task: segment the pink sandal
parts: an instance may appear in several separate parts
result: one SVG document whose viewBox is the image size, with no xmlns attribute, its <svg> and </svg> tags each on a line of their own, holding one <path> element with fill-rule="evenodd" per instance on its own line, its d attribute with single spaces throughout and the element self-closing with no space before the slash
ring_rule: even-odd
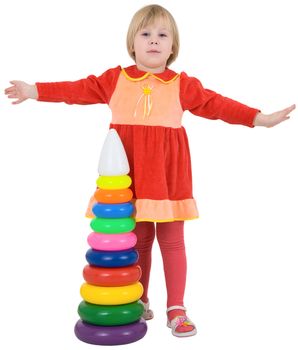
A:
<svg viewBox="0 0 298 350">
<path fill-rule="evenodd" d="M 186 337 L 195 335 L 197 332 L 196 328 L 193 322 L 186 316 L 178 316 L 176 317 L 170 321 L 168 319 L 167 324 L 167 326 L 172 329 L 172 333 L 174 336 L 181 337 Z M 182 306 L 176 305 L 177 306 L 172 306 L 167 309 L 167 313 L 172 310 L 176 310 L 179 309 L 185 311 L 186 311 L 186 308 Z M 193 328 L 192 330 L 182 331 L 177 331 L 177 328 L 183 326 L 192 326 Z"/>
</svg>

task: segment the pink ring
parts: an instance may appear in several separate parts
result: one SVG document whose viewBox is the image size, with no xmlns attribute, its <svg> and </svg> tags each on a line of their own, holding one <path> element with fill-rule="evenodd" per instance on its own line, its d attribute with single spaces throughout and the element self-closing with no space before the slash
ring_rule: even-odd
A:
<svg viewBox="0 0 298 350">
<path fill-rule="evenodd" d="M 108 234 L 92 232 L 88 236 L 87 240 L 90 247 L 96 250 L 103 250 L 110 251 L 123 250 L 128 249 L 134 247 L 137 241 L 137 238 L 134 232 L 131 232 L 119 234 Z"/>
</svg>

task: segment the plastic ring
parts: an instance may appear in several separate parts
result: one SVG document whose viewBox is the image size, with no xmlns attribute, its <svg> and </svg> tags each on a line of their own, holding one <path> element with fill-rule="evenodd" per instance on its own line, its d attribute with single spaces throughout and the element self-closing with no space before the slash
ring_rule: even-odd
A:
<svg viewBox="0 0 298 350">
<path fill-rule="evenodd" d="M 86 259 L 89 264 L 94 266 L 107 267 L 117 267 L 128 266 L 133 264 L 137 262 L 139 257 L 138 253 L 135 249 L 131 248 L 126 250 L 118 251 L 101 251 L 92 249 L 88 249 L 86 253 Z"/>
<path fill-rule="evenodd" d="M 103 250 L 114 251 L 125 250 L 134 247 L 137 241 L 137 236 L 132 232 L 117 234 L 114 235 L 112 234 L 99 233 L 91 232 L 88 237 L 87 240 L 90 247 L 96 250 Z"/>
<path fill-rule="evenodd" d="M 111 204 L 116 203 L 122 203 L 131 201 L 133 197 L 133 193 L 131 189 L 129 188 L 124 188 L 126 189 L 115 190 L 111 190 L 97 189 L 95 193 L 94 192 L 94 197 L 97 202 L 103 203 L 107 203 Z"/>
<path fill-rule="evenodd" d="M 86 323 L 80 320 L 76 323 L 74 331 L 78 339 L 82 341 L 90 344 L 99 345 L 120 345 L 132 343 L 141 339 L 144 337 L 147 331 L 147 325 L 144 319 L 140 319 L 139 321 L 128 325 L 116 326 L 97 326 Z"/>
<path fill-rule="evenodd" d="M 97 217 L 104 218 L 122 218 L 129 217 L 132 215 L 134 208 L 132 203 L 128 202 L 126 203 L 111 204 L 99 203 L 95 203 L 92 208 L 92 210 L 93 214 Z"/>
<path fill-rule="evenodd" d="M 96 232 L 107 233 L 123 233 L 132 231 L 135 227 L 136 223 L 135 224 L 135 219 L 131 218 L 121 218 L 113 219 L 97 218 L 93 218 L 90 223 L 90 227 Z"/>
<path fill-rule="evenodd" d="M 99 176 L 99 177 L 96 181 L 97 186 L 101 189 L 116 189 L 114 190 L 129 188 L 132 182 L 131 176 L 127 175 L 122 175 L 120 176 Z"/>
<path fill-rule="evenodd" d="M 142 274 L 141 269 L 139 265 L 133 265 L 124 267 L 114 268 L 95 267 L 95 266 L 86 265 L 83 270 L 83 276 L 86 282 L 89 284 L 100 286 L 123 286 L 136 283 L 140 280 Z"/>
<path fill-rule="evenodd" d="M 102 305 L 117 305 L 130 303 L 136 301 L 142 297 L 143 291 L 143 287 L 141 283 L 137 281 L 137 283 L 125 286 L 109 287 L 96 286 L 85 283 L 81 285 L 80 293 L 82 297 L 85 301 L 93 304 Z"/>
<path fill-rule="evenodd" d="M 120 305 L 98 305 L 92 304 L 82 301 L 78 307 L 78 314 L 82 320 L 91 324 L 102 326 L 117 326 L 131 323 L 135 322 L 140 319 L 143 313 L 144 309 L 143 305 L 137 301 L 132 303 Z"/>
</svg>

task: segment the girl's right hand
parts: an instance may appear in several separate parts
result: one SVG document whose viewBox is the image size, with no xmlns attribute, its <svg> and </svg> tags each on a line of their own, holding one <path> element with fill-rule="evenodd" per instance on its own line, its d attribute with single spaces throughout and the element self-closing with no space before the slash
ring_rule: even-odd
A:
<svg viewBox="0 0 298 350">
<path fill-rule="evenodd" d="M 5 94 L 8 95 L 8 98 L 13 98 L 18 99 L 15 101 L 11 103 L 13 104 L 18 104 L 28 99 L 29 98 L 33 99 L 37 99 L 38 98 L 38 94 L 37 90 L 36 85 L 31 85 L 21 81 L 14 80 L 9 82 L 13 85 L 5 89 Z"/>
</svg>

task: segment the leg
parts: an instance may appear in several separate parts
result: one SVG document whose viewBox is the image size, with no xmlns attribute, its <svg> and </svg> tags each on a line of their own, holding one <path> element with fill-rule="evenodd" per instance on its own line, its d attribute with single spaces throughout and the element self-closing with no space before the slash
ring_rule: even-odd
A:
<svg viewBox="0 0 298 350">
<path fill-rule="evenodd" d="M 174 322 L 171 326 L 173 330 L 173 334 L 180 336 L 194 335 L 196 331 L 194 326 L 186 316 L 183 300 L 186 282 L 187 265 L 184 240 L 184 221 L 175 221 L 177 222 L 156 223 L 156 232 L 158 241 L 162 254 L 167 290 L 167 307 L 170 309 L 167 314 L 169 320 Z"/>
<path fill-rule="evenodd" d="M 176 222 L 156 223 L 156 229 L 157 239 L 159 244 L 163 260 L 165 278 L 167 289 L 167 307 L 174 305 L 179 305 L 183 306 L 183 302 L 186 280 L 186 258 L 184 240 L 184 221 L 174 221 Z"/>
<path fill-rule="evenodd" d="M 134 232 L 137 236 L 137 243 L 135 247 L 138 251 L 139 255 L 139 259 L 138 263 L 142 270 L 142 276 L 140 281 L 144 288 L 144 292 L 142 298 L 141 298 L 144 303 L 148 303 L 148 291 L 149 281 L 151 266 L 151 254 L 152 246 L 155 236 L 155 227 L 153 222 L 138 222 L 135 227 Z"/>
</svg>

